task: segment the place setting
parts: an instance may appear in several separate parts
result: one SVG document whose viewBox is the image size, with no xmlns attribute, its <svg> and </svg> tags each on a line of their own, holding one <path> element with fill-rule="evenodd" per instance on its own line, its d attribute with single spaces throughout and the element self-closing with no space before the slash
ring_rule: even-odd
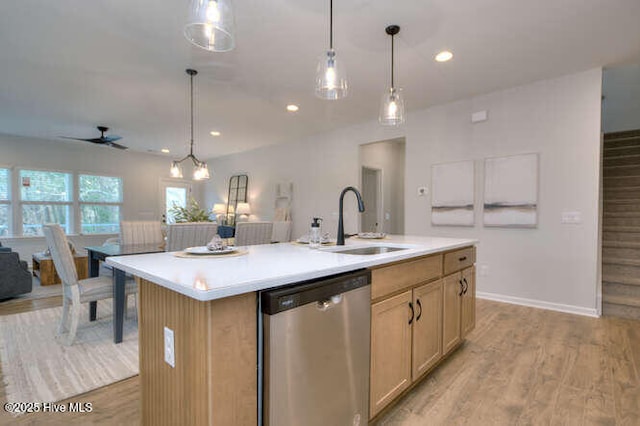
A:
<svg viewBox="0 0 640 426">
<path fill-rule="evenodd" d="M 184 250 L 173 253 L 174 257 L 187 258 L 218 257 L 227 257 L 245 255 L 249 251 L 239 249 L 238 247 L 225 244 L 223 239 L 219 235 L 215 235 L 209 243 L 205 246 L 198 246 L 185 248 Z"/>
</svg>

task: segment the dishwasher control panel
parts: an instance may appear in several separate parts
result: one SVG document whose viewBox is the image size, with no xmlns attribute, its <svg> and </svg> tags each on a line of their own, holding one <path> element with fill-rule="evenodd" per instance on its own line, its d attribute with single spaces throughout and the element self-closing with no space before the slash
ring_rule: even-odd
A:
<svg viewBox="0 0 640 426">
<path fill-rule="evenodd" d="M 272 315 L 310 303 L 329 298 L 370 284 L 371 280 L 371 272 L 365 269 L 303 282 L 291 285 L 284 288 L 267 291 L 262 293 L 262 310 L 264 314 Z"/>
</svg>

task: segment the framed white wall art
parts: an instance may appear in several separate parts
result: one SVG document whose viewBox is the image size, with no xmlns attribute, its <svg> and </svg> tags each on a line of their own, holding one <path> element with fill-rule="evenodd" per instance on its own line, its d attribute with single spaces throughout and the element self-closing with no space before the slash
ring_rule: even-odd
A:
<svg viewBox="0 0 640 426">
<path fill-rule="evenodd" d="M 496 227 L 537 227 L 538 179 L 538 167 L 539 157 L 537 153 L 485 159 L 484 211 L 483 216 L 485 226 Z"/>
<path fill-rule="evenodd" d="M 474 226 L 474 161 L 462 161 L 453 163 L 437 164 L 432 166 L 432 174 L 431 221 L 432 225 L 441 226 L 450 225 L 457 226 Z"/>
</svg>

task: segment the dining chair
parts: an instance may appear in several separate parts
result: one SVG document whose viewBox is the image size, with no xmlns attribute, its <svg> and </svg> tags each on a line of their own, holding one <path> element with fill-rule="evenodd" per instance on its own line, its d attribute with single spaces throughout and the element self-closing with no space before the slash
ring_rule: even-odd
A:
<svg viewBox="0 0 640 426">
<path fill-rule="evenodd" d="M 188 247 L 203 246 L 207 245 L 217 232 L 217 224 L 210 222 L 189 222 L 187 223 L 179 223 L 167 225 L 167 236 L 166 251 L 170 252 L 183 250 Z"/>
<path fill-rule="evenodd" d="M 273 228 L 272 233 L 271 242 L 289 242 L 291 239 L 291 229 L 292 221 L 273 221 Z"/>
<path fill-rule="evenodd" d="M 113 297 L 113 282 L 111 277 L 101 276 L 79 280 L 77 274 L 73 256 L 68 244 L 66 236 L 61 226 L 57 224 L 44 224 L 43 230 L 57 273 L 61 280 L 63 293 L 63 313 L 57 331 L 60 336 L 64 331 L 71 312 L 71 321 L 66 344 L 71 345 L 75 338 L 80 316 L 82 303 L 108 299 Z M 125 297 L 131 294 L 135 295 L 137 291 L 136 283 L 132 280 L 128 280 L 125 285 Z"/>
<path fill-rule="evenodd" d="M 240 222 L 236 224 L 235 235 L 235 246 L 242 246 L 264 244 L 270 244 L 271 242 L 273 226 L 273 222 Z"/>
<path fill-rule="evenodd" d="M 160 245 L 164 243 L 164 237 L 162 231 L 161 223 L 158 221 L 120 221 L 120 242 L 122 245 L 139 244 L 152 244 L 156 243 Z"/>
</svg>

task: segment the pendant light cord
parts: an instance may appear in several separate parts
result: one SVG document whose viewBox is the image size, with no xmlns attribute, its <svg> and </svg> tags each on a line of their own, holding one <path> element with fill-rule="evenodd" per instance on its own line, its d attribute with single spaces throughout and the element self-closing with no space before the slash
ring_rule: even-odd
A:
<svg viewBox="0 0 640 426">
<path fill-rule="evenodd" d="M 392 33 L 391 38 L 391 89 L 395 88 L 394 87 L 394 36 Z"/>
<path fill-rule="evenodd" d="M 190 77 L 190 125 L 191 127 L 190 132 L 191 136 L 190 143 L 190 156 L 193 157 L 194 132 L 193 130 L 194 126 L 193 101 L 193 74 L 191 74 Z"/>
<path fill-rule="evenodd" d="M 330 50 L 333 50 L 333 0 L 330 0 L 330 33 L 329 38 Z"/>
</svg>

